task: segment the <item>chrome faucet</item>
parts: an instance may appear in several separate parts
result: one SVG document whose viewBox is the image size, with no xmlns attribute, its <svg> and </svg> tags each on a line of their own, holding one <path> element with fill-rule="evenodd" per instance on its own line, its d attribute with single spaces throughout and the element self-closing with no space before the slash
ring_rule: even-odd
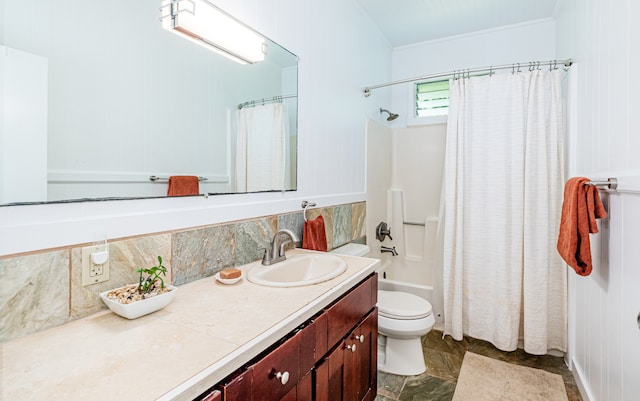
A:
<svg viewBox="0 0 640 401">
<path fill-rule="evenodd" d="M 393 256 L 397 256 L 398 254 L 398 253 L 395 247 L 396 246 L 392 247 L 381 246 L 381 252 L 383 253 L 387 252 L 392 254 Z"/>
<path fill-rule="evenodd" d="M 296 235 L 291 231 L 287 229 L 280 229 L 274 236 L 271 245 L 271 251 L 267 247 L 264 251 L 264 255 L 262 261 L 262 265 L 268 266 L 285 260 L 286 258 L 284 247 L 287 244 L 293 242 L 298 242 Z"/>
</svg>

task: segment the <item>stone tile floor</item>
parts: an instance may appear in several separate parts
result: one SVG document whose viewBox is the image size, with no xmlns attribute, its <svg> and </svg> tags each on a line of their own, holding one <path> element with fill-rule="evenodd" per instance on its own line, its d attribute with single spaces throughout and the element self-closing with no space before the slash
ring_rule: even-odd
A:
<svg viewBox="0 0 640 401">
<path fill-rule="evenodd" d="M 454 341 L 449 335 L 443 339 L 441 331 L 432 330 L 428 335 L 423 338 L 423 350 L 428 371 L 421 375 L 405 377 L 379 372 L 378 377 L 378 394 L 374 401 L 448 401 L 452 399 L 465 352 L 469 351 L 499 360 L 524 366 L 542 369 L 549 372 L 559 374 L 563 377 L 569 401 L 582 401 L 580 394 L 572 374 L 566 366 L 563 358 L 546 355 L 540 356 L 527 354 L 521 349 L 511 352 L 500 351 L 488 342 L 467 337 L 462 341 Z"/>
</svg>

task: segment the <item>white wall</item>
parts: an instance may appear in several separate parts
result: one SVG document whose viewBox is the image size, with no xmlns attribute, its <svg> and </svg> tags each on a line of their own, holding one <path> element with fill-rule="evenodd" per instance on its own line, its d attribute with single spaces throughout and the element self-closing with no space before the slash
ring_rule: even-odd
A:
<svg viewBox="0 0 640 401">
<path fill-rule="evenodd" d="M 426 42 L 402 47 L 394 48 L 392 58 L 392 76 L 394 81 L 419 77 L 431 74 L 495 65 L 510 64 L 516 62 L 543 61 L 555 58 L 555 44 L 554 40 L 555 22 L 549 19 L 514 25 Z M 409 101 L 412 84 L 408 83 L 394 86 L 392 90 L 392 99 L 391 110 L 401 116 L 392 123 L 393 128 L 405 126 L 411 105 Z"/>
<path fill-rule="evenodd" d="M 319 2 L 288 0 L 253 1 L 220 0 L 213 2 L 299 56 L 299 98 L 298 191 L 285 193 L 253 194 L 199 198 L 96 202 L 56 205 L 1 207 L 0 212 L 0 255 L 29 251 L 91 241 L 102 236 L 110 238 L 141 234 L 299 210 L 302 198 L 315 202 L 322 206 L 365 200 L 365 124 L 367 115 L 378 117 L 378 105 L 389 102 L 383 91 L 365 99 L 361 90 L 368 84 L 390 80 L 390 46 L 355 0 L 334 0 Z"/>
<path fill-rule="evenodd" d="M 637 95 L 640 84 L 640 78 L 633 68 L 640 64 L 640 26 L 635 22 L 640 16 L 640 3 L 636 1 L 608 0 L 561 0 L 556 11 L 557 25 L 557 54 L 558 58 L 571 57 L 576 61 L 574 113 L 570 121 L 572 165 L 571 175 L 583 175 L 595 178 L 630 176 L 640 176 L 640 159 L 637 154 L 640 147 L 640 100 Z M 592 250 L 594 254 L 594 271 L 588 278 L 570 274 L 570 353 L 571 363 L 587 398 L 593 401 L 637 400 L 640 393 L 640 333 L 636 319 L 640 310 L 640 270 L 638 266 L 640 235 L 640 195 L 618 194 L 604 197 L 609 216 L 601 221 L 601 233 L 592 236 Z"/>
<path fill-rule="evenodd" d="M 0 203 L 27 201 L 34 199 L 46 199 L 47 187 L 47 75 L 48 64 L 45 58 L 0 45 L 0 116 Z"/>
</svg>

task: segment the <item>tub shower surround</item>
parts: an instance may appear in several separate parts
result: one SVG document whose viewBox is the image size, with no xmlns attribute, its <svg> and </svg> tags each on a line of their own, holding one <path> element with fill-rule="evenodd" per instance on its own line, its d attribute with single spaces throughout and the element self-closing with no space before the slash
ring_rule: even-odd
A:
<svg viewBox="0 0 640 401">
<path fill-rule="evenodd" d="M 0 319 L 0 341 L 6 341 L 57 326 L 107 309 L 99 297 L 100 292 L 137 282 L 136 268 L 151 266 L 160 255 L 168 268 L 167 281 L 177 286 L 211 276 L 225 268 L 240 266 L 260 259 L 262 255 L 260 248 L 266 248 L 277 230 L 285 228 L 292 230 L 298 237 L 302 238 L 304 219 L 302 212 L 285 214 L 268 216 L 262 218 L 147 235 L 138 237 L 109 240 L 110 279 L 105 282 L 83 287 L 81 282 L 82 248 L 92 244 L 80 244 L 64 248 L 21 255 L 9 255 L 0 257 L 0 309 L 4 311 Z M 365 224 L 366 202 L 360 202 L 314 209 L 307 212 L 307 218 L 312 219 L 320 215 L 324 217 L 329 250 L 352 241 L 365 242 Z"/>
</svg>

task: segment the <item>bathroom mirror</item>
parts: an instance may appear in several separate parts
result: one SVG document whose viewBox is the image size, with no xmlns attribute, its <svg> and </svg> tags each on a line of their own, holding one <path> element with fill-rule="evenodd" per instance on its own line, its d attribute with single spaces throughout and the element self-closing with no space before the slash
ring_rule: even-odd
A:
<svg viewBox="0 0 640 401">
<path fill-rule="evenodd" d="M 167 194 L 168 177 L 175 175 L 195 175 L 201 177 L 200 194 L 295 190 L 297 158 L 297 56 L 266 38 L 264 61 L 242 65 L 163 29 L 160 19 L 161 0 L 116 0 L 106 3 L 95 0 L 45 0 L 17 1 L 0 0 L 0 105 L 4 111 L 0 118 L 0 205 L 48 202 L 163 197 Z M 259 186 L 236 179 L 248 165 L 260 163 L 262 145 L 243 155 L 238 152 L 238 132 L 244 130 L 239 104 L 244 112 L 278 104 L 282 105 L 284 179 L 278 184 L 264 180 Z M 243 124 L 254 130 L 252 135 L 259 136 L 261 127 L 269 125 L 264 119 Z"/>
</svg>

